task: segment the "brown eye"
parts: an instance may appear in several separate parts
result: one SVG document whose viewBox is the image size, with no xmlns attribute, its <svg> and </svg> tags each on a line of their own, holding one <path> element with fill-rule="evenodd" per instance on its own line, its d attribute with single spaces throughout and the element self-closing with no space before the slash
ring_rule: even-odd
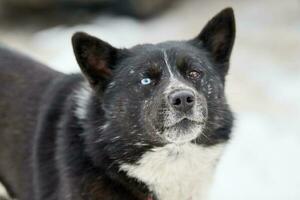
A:
<svg viewBox="0 0 300 200">
<path fill-rule="evenodd" d="M 189 71 L 188 74 L 187 74 L 190 79 L 197 79 L 201 78 L 201 77 L 203 73 L 204 72 L 193 70 L 191 71 Z"/>
</svg>

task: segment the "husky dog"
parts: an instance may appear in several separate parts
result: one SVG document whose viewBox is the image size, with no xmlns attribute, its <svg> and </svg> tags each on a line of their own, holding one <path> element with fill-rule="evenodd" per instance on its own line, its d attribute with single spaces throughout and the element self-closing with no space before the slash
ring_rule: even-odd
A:
<svg viewBox="0 0 300 200">
<path fill-rule="evenodd" d="M 233 116 L 224 96 L 225 77 L 228 71 L 230 56 L 235 36 L 235 22 L 232 8 L 226 8 L 210 20 L 198 36 L 192 39 L 183 41 L 169 41 L 156 44 L 141 44 L 128 49 L 116 48 L 101 40 L 85 33 L 76 33 L 72 39 L 75 56 L 83 73 L 68 75 L 53 70 L 12 51 L 0 48 L 0 115 L 0 179 L 12 197 L 21 200 L 201 200 L 205 199 L 218 161 L 229 139 L 233 123 Z"/>
</svg>

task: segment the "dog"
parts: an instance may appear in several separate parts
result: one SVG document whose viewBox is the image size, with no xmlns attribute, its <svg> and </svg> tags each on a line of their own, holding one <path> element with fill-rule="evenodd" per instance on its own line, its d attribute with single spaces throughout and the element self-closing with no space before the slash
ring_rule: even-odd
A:
<svg viewBox="0 0 300 200">
<path fill-rule="evenodd" d="M 0 178 L 11 197 L 21 200 L 201 200 L 206 199 L 216 166 L 230 137 L 234 118 L 225 96 L 225 80 L 229 67 L 229 63 L 235 37 L 235 21 L 232 8 L 225 8 L 208 22 L 198 36 L 192 39 L 183 41 L 169 41 L 156 44 L 144 44 L 125 49 L 119 49 L 102 40 L 82 32 L 75 33 L 72 38 L 74 53 L 82 72 L 81 74 L 62 74 L 18 53 L 4 48 L 0 48 L 0 96 Z"/>
</svg>

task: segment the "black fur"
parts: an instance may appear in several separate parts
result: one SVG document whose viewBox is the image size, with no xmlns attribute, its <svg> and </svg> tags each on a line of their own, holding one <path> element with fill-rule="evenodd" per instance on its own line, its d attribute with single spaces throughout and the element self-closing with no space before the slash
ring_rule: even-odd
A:
<svg viewBox="0 0 300 200">
<path fill-rule="evenodd" d="M 75 55 L 85 77 L 78 75 L 64 75 L 44 67 L 31 69 L 36 63 L 6 50 L 0 50 L 0 60 L 1 70 L 0 75 L 1 92 L 0 111 L 2 117 L 0 127 L 0 177 L 12 196 L 22 200 L 61 200 L 65 199 L 80 200 L 84 199 L 95 200 L 144 200 L 152 195 L 145 184 L 127 176 L 119 167 L 123 163 L 136 163 L 143 154 L 154 147 L 164 146 L 167 142 L 159 137 L 166 128 L 163 123 L 164 117 L 162 110 L 166 110 L 166 102 L 163 93 L 169 79 L 164 58 L 165 52 L 177 78 L 188 84 L 200 93 L 207 103 L 206 108 L 200 111 L 206 119 L 203 134 L 191 141 L 197 145 L 210 146 L 225 142 L 229 139 L 233 121 L 233 116 L 226 102 L 224 91 L 225 77 L 229 67 L 229 60 L 234 41 L 235 33 L 233 10 L 229 8 L 224 10 L 211 20 L 196 38 L 188 41 L 172 41 L 156 44 L 137 45 L 129 49 L 118 49 L 105 42 L 84 33 L 74 34 L 72 41 Z M 87 78 L 90 96 L 82 117 L 75 113 L 78 108 L 78 92 Z M 197 71 L 202 76 L 197 79 L 191 79 L 187 73 L 191 71 Z M 146 77 L 153 81 L 146 87 L 139 82 Z M 23 68 L 19 69 L 18 62 L 22 62 Z M 26 68 L 26 74 L 21 72 Z"/>
</svg>

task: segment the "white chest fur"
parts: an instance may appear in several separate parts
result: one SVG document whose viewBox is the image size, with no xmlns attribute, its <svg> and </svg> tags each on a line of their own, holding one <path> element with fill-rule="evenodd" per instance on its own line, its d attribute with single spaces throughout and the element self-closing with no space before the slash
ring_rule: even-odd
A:
<svg viewBox="0 0 300 200">
<path fill-rule="evenodd" d="M 180 145 L 170 144 L 160 148 L 156 148 L 151 151 L 146 152 L 139 161 L 137 165 L 125 164 L 121 165 L 121 170 L 127 172 L 128 176 L 133 177 L 145 183 L 157 196 L 159 200 L 202 200 L 206 198 L 207 193 L 212 177 L 214 173 L 215 165 L 222 152 L 224 145 L 221 144 L 210 147 L 202 147 L 191 143 Z"/>
</svg>

